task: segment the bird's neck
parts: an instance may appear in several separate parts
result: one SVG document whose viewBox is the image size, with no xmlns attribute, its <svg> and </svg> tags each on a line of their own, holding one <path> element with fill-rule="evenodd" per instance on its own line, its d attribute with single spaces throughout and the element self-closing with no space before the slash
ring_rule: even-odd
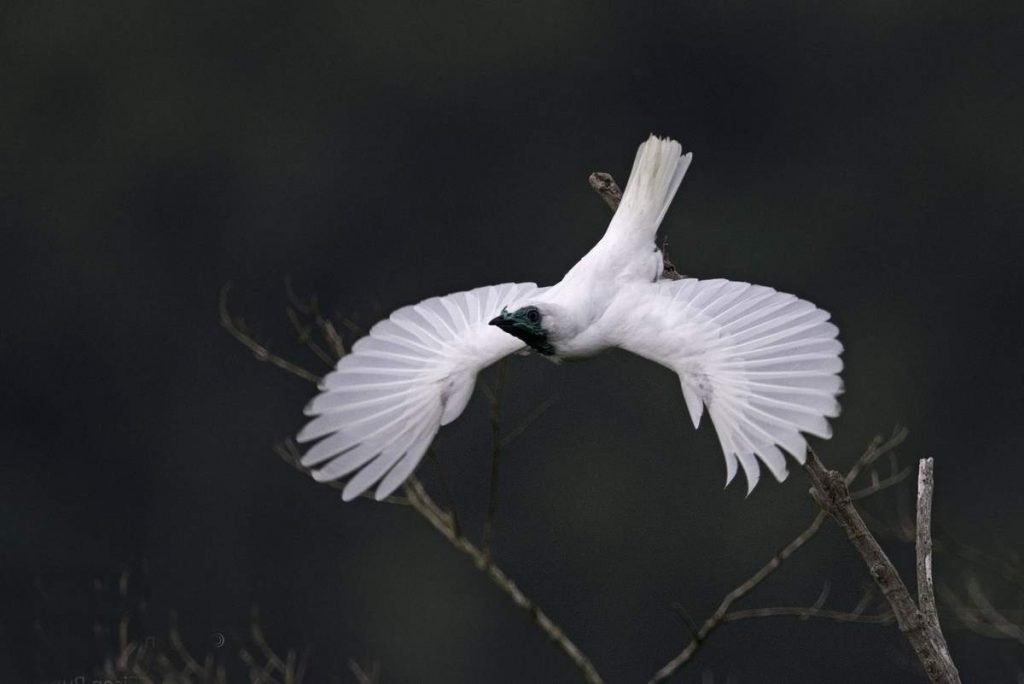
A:
<svg viewBox="0 0 1024 684">
<path fill-rule="evenodd" d="M 599 322 L 614 297 L 612 283 L 604 283 L 587 279 L 567 279 L 552 288 L 547 294 L 548 308 L 554 312 L 548 331 L 547 342 L 553 350 L 553 356 L 563 359 L 583 358 L 595 355 L 607 347 L 600 332 Z"/>
</svg>

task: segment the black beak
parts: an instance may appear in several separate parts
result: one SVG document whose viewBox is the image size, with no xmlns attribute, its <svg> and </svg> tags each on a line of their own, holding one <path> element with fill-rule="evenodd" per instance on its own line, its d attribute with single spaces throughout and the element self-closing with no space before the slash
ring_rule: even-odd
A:
<svg viewBox="0 0 1024 684">
<path fill-rule="evenodd" d="M 512 327 L 511 321 L 502 315 L 499 315 L 489 321 L 489 325 L 496 326 L 505 331 Z"/>
</svg>

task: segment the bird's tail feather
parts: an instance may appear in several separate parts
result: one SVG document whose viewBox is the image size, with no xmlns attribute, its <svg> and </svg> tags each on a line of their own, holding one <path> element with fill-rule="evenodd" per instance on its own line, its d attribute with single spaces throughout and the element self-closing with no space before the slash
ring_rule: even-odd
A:
<svg viewBox="0 0 1024 684">
<path fill-rule="evenodd" d="M 614 223 L 620 224 L 623 230 L 638 231 L 653 238 L 677 191 L 692 159 L 691 152 L 683 155 L 681 145 L 673 140 L 652 135 L 639 147 Z"/>
</svg>

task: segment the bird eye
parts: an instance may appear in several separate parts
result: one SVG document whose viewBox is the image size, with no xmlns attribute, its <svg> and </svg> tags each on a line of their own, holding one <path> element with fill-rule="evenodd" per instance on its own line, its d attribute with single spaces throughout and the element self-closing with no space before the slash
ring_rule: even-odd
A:
<svg viewBox="0 0 1024 684">
<path fill-rule="evenodd" d="M 531 309 L 526 312 L 526 319 L 532 323 L 539 323 L 540 315 L 537 309 Z"/>
</svg>

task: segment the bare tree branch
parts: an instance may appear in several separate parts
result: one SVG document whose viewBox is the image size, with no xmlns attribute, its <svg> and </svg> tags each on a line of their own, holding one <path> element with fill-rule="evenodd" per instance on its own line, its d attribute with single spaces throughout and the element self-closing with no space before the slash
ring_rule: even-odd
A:
<svg viewBox="0 0 1024 684">
<path fill-rule="evenodd" d="M 885 478 L 873 478 L 872 483 L 866 487 L 850 492 L 850 498 L 854 501 L 869 497 L 883 490 L 903 482 L 912 470 L 908 467 L 900 470 L 895 474 Z"/>
<path fill-rule="evenodd" d="M 405 482 L 405 497 L 388 497 L 385 501 L 410 505 L 447 539 L 451 545 L 469 557 L 477 568 L 486 574 L 499 589 L 528 614 L 530 619 L 572 662 L 580 672 L 584 680 L 590 684 L 602 684 L 602 679 L 587 656 L 573 643 L 560 626 L 556 623 L 534 602 L 523 594 L 514 582 L 481 550 L 461 534 L 452 515 L 436 504 L 414 475 Z M 287 441 L 276 446 L 275 450 L 286 462 L 303 472 L 309 472 L 299 462 L 299 455 L 293 444 Z M 333 482 L 322 483 L 337 489 L 343 489 L 343 485 Z"/>
<path fill-rule="evenodd" d="M 694 635 L 690 643 L 676 656 L 654 674 L 649 684 L 665 681 L 680 668 L 692 659 L 702 644 L 715 629 L 725 621 L 725 617 L 733 603 L 748 594 L 776 570 L 791 556 L 817 534 L 826 516 L 824 512 L 819 511 L 810 525 L 779 552 L 772 559 L 745 581 L 726 594 L 716 610 L 701 626 Z"/>
<path fill-rule="evenodd" d="M 605 202 L 613 212 L 617 210 L 622 198 L 622 192 L 613 177 L 609 174 L 605 172 L 592 172 L 589 177 L 588 180 L 591 187 Z"/>
<path fill-rule="evenodd" d="M 320 377 L 303 368 L 271 352 L 263 345 L 259 343 L 244 330 L 244 325 L 241 319 L 235 319 L 230 315 L 227 305 L 231 284 L 227 283 L 222 287 L 219 302 L 219 312 L 221 325 L 237 340 L 252 351 L 254 356 L 257 360 L 270 363 L 291 374 L 315 384 L 319 382 Z"/>
<path fill-rule="evenodd" d="M 854 611 L 841 611 L 819 608 L 799 607 L 780 607 L 740 610 L 727 613 L 723 618 L 723 622 L 733 622 L 746 619 L 757 618 L 787 616 L 798 617 L 803 619 L 812 618 L 823 618 L 838 622 L 852 623 L 889 624 L 895 620 L 895 616 L 890 612 L 870 615 L 860 614 Z"/>
<path fill-rule="evenodd" d="M 826 516 L 825 511 L 819 511 L 810 525 L 765 565 L 748 579 L 726 594 L 719 606 L 698 630 L 691 629 L 692 640 L 681 652 L 658 671 L 650 681 L 652 684 L 666 680 L 693 658 L 710 633 L 723 623 L 733 603 L 748 594 L 765 579 L 779 568 L 781 564 L 810 540 L 819 530 Z M 907 433 L 905 429 L 897 428 L 889 439 L 884 440 L 879 436 L 874 438 L 866 450 L 852 467 L 847 477 L 850 482 L 865 468 L 893 449 L 904 440 Z M 899 481 L 892 478 L 887 478 L 873 483 L 860 490 L 862 496 L 868 496 L 892 486 Z"/>
<path fill-rule="evenodd" d="M 922 614 L 932 628 L 941 633 L 935 600 L 932 567 L 932 553 L 931 522 L 934 481 L 933 469 L 934 463 L 932 457 L 920 460 L 919 467 L 917 498 L 916 555 L 918 604 Z"/>
<path fill-rule="evenodd" d="M 292 308 L 287 308 L 287 315 L 297 334 L 299 342 L 305 346 L 319 359 L 329 368 L 333 368 L 337 359 L 328 354 L 313 338 L 313 328 L 301 321 L 299 312 Z"/>
<path fill-rule="evenodd" d="M 825 468 L 813 450 L 809 449 L 804 469 L 813 483 L 812 494 L 819 504 L 840 526 L 866 564 L 870 575 L 890 605 L 900 629 L 904 633 L 930 680 L 947 684 L 961 681 L 946 647 L 944 637 L 928 624 L 892 563 L 868 529 L 851 500 L 847 479 L 838 473 Z"/>
<path fill-rule="evenodd" d="M 300 313 L 312 319 L 313 323 L 320 331 L 324 341 L 328 346 L 333 357 L 332 364 L 345 354 L 345 347 L 341 337 L 332 321 L 321 313 L 316 295 L 312 294 L 306 299 L 299 297 L 294 290 L 290 278 L 285 278 L 286 293 L 293 307 Z"/>
<path fill-rule="evenodd" d="M 866 451 L 851 468 L 844 478 L 847 485 L 852 484 L 860 475 L 863 470 L 877 462 L 882 456 L 891 455 L 894 450 L 904 442 L 908 434 L 908 430 L 901 426 L 896 426 L 891 436 L 886 439 L 879 435 L 874 438 Z"/>
<path fill-rule="evenodd" d="M 444 511 L 434 503 L 417 479 L 412 476 L 405 485 L 406 495 L 413 507 L 458 550 L 470 557 L 476 567 L 487 575 L 497 587 L 528 615 L 530 619 L 573 663 L 587 682 L 591 684 L 600 684 L 604 682 L 587 656 L 572 642 L 559 625 L 552 620 L 537 604 L 523 594 L 516 584 L 482 551 L 466 538 L 456 533 Z"/>
<path fill-rule="evenodd" d="M 127 570 L 122 573 L 119 584 L 119 597 L 125 610 L 117 624 L 117 652 L 111 657 L 107 657 L 99 669 L 106 681 L 137 681 L 143 684 L 191 684 L 195 682 L 208 682 L 212 684 L 227 684 L 227 674 L 222 655 L 216 656 L 209 650 L 201 659 L 192 654 L 179 629 L 177 615 L 173 610 L 169 613 L 166 640 L 149 635 L 142 637 L 130 618 L 136 611 L 144 611 L 144 601 L 134 608 L 130 607 L 127 584 L 129 574 Z M 251 638 L 248 644 L 238 646 L 237 657 L 247 667 L 250 682 L 268 684 L 301 684 L 305 675 L 309 652 L 307 648 L 300 658 L 295 649 L 289 649 L 284 657 L 279 656 L 267 643 L 255 609 L 252 614 Z M 218 650 L 226 641 L 223 634 L 216 633 L 220 640 L 213 645 Z M 103 629 L 97 621 L 95 629 L 102 633 Z"/>
</svg>

